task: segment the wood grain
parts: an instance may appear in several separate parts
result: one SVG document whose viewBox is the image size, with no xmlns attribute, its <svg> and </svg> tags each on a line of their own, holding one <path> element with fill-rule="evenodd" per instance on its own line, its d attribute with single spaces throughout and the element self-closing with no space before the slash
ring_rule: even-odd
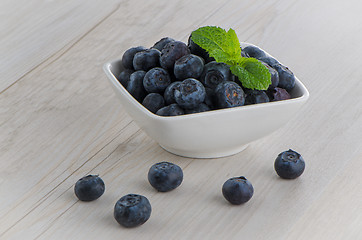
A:
<svg viewBox="0 0 362 240">
<path fill-rule="evenodd" d="M 360 11 L 362 3 L 356 0 L 347 2 L 266 0 L 250 1 L 201 1 L 109 1 L 105 3 L 87 3 L 92 6 L 83 11 L 84 2 L 80 0 L 61 3 L 40 1 L 36 4 L 24 3 L 18 14 L 23 18 L 9 17 L 8 12 L 15 6 L 8 1 L 1 2 L 1 19 L 7 19 L 5 31 L 1 31 L 0 41 L 15 42 L 23 38 L 38 39 L 42 32 L 50 41 L 29 41 L 26 49 L 44 48 L 44 52 L 35 51 L 28 55 L 29 50 L 9 48 L 2 44 L 0 48 L 6 58 L 16 56 L 11 64 L 6 66 L 6 81 L 1 81 L 0 110 L 0 239 L 157 239 L 362 239 L 359 199 L 362 193 L 359 189 L 362 180 L 359 161 L 362 156 L 362 97 L 360 93 L 362 72 L 359 66 L 362 40 Z M 218 25 L 225 28 L 233 27 L 241 40 L 259 45 L 288 65 L 305 84 L 311 93 L 310 101 L 280 130 L 251 144 L 244 152 L 226 158 L 203 160 L 178 157 L 163 150 L 132 121 L 113 94 L 102 70 L 103 62 L 120 57 L 123 51 L 132 46 L 143 45 L 147 47 L 166 35 L 185 42 L 191 30 L 204 25 Z M 134 229 L 124 229 L 115 222 L 112 215 L 113 207 L 118 198 L 130 192 L 143 194 L 149 198 L 153 209 L 151 219 L 141 227 Z M 184 181 L 178 189 L 168 193 L 158 193 L 148 185 L 146 176 L 149 166 L 160 161 L 171 161 L 181 166 L 184 172 Z M 307 166 L 305 173 L 295 181 L 285 181 L 277 177 L 273 169 L 273 161 L 278 153 L 289 148 L 295 149 L 304 156 Z M 221 186 L 229 177 L 245 175 L 253 184 L 255 193 L 250 202 L 241 206 L 231 206 L 221 196 Z M 88 203 L 79 202 L 73 194 L 74 182 L 88 173 L 100 174 L 106 184 L 106 194 L 96 201 Z M 56 46 L 50 40 L 55 34 L 51 29 L 59 29 Z M 19 31 L 35 23 L 40 27 L 27 31 Z M 24 71 L 15 73 L 16 66 L 23 66 Z M 59 28 L 64 21 L 66 26 Z"/>
</svg>

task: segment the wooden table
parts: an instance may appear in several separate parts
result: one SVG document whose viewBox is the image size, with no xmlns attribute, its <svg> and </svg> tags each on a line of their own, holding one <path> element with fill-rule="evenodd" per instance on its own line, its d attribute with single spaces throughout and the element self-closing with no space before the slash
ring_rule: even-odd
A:
<svg viewBox="0 0 362 240">
<path fill-rule="evenodd" d="M 219 1 L 179 0 L 175 1 L 117 0 L 98 1 L 80 0 L 49 1 L 1 0 L 0 8 L 0 239 L 362 239 L 362 56 L 362 4 L 360 0 L 340 1 L 235 0 Z M 185 42 L 192 29 L 206 25 L 214 25 L 235 29 L 240 39 L 260 46 L 289 66 L 310 91 L 310 99 L 297 115 L 290 115 L 290 121 L 278 131 L 253 143 L 244 151 L 233 156 L 217 159 L 202 160 L 178 157 L 163 150 L 139 128 L 126 113 L 114 95 L 101 66 L 107 61 L 120 58 L 125 50 L 133 46 L 143 45 L 149 47 L 165 35 Z M 151 219 L 141 227 L 127 230 L 118 225 L 113 217 L 113 208 L 116 201 L 126 193 L 139 193 L 148 197 L 153 207 Z M 184 172 L 184 181 L 178 189 L 168 193 L 158 193 L 147 183 L 147 171 L 152 164 L 161 161 L 171 161 L 181 166 Z M 279 179 L 273 169 L 274 160 L 278 153 L 290 148 L 300 152 L 306 161 L 306 170 L 300 178 L 291 181 Z M 229 177 L 245 175 L 255 187 L 254 197 L 247 203 L 238 207 L 228 204 L 221 194 L 221 186 Z M 100 174 L 106 184 L 106 192 L 99 200 L 87 203 L 78 201 L 74 194 L 74 183 L 88 173 Z"/>
</svg>

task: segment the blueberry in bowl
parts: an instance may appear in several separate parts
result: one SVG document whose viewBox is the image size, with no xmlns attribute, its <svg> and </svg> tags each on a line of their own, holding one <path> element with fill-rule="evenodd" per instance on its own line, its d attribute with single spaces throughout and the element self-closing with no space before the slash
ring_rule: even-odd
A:
<svg viewBox="0 0 362 240">
<path fill-rule="evenodd" d="M 152 77 L 143 82 L 145 76 L 149 70 L 138 70 L 130 74 L 127 86 L 122 85 L 118 78 L 122 72 L 126 70 L 121 58 L 104 64 L 104 70 L 112 87 L 122 106 L 138 125 L 144 131 L 165 150 L 180 156 L 196 158 L 212 158 L 228 156 L 244 150 L 249 143 L 265 136 L 285 125 L 307 100 L 309 96 L 309 92 L 300 80 L 275 58 L 262 49 L 252 44 L 242 42 L 238 43 L 240 58 L 249 58 L 249 54 L 254 54 L 250 49 L 248 54 L 242 54 L 242 50 L 252 46 L 254 52 L 258 52 L 258 57 L 262 59 L 270 58 L 269 64 L 281 64 L 274 67 L 255 58 L 249 59 L 253 64 L 259 61 L 258 67 L 262 66 L 264 73 L 268 73 L 270 77 L 268 83 L 264 82 L 263 90 L 254 89 L 245 82 L 240 81 L 240 75 L 234 75 L 235 72 L 243 74 L 244 70 L 232 65 L 215 63 L 216 59 L 203 65 L 203 71 L 199 77 L 201 64 L 199 60 L 202 56 L 188 58 L 192 54 L 196 55 L 197 51 L 190 51 L 186 44 L 176 41 L 168 41 L 161 50 L 160 64 L 153 68 L 162 68 L 168 72 L 169 77 L 162 80 Z M 158 104 L 154 103 L 147 98 L 149 109 L 142 104 L 145 99 L 151 92 L 157 93 Z M 182 66 L 187 62 L 196 60 L 198 67 L 189 72 Z M 175 73 L 174 68 L 179 62 L 181 71 Z M 164 101 L 158 99 L 159 95 L 163 96 Z M 158 83 L 167 83 L 159 87 Z M 250 66 L 246 65 L 245 70 Z M 152 76 L 151 72 L 148 76 Z"/>
</svg>

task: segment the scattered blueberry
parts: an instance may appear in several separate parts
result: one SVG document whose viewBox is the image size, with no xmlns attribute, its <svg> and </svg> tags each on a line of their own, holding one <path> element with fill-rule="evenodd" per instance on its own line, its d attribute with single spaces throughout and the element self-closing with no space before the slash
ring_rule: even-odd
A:
<svg viewBox="0 0 362 240">
<path fill-rule="evenodd" d="M 161 52 L 158 50 L 154 48 L 152 48 L 136 53 L 134 56 L 133 62 L 133 66 L 135 70 L 140 70 L 147 71 L 155 67 L 159 66 L 159 61 Z"/>
<path fill-rule="evenodd" d="M 274 166 L 275 170 L 277 173 L 281 178 L 290 179 L 294 179 L 298 177 L 304 172 L 305 166 L 305 162 L 301 155 L 295 151 L 290 149 L 287 151 L 285 151 L 279 154 L 275 161 Z"/>
<path fill-rule="evenodd" d="M 175 96 L 174 98 L 174 93 L 175 89 L 179 88 L 179 86 L 181 83 L 181 81 L 174 81 L 176 82 L 172 82 L 165 90 L 164 93 L 164 97 L 166 105 L 169 105 L 173 103 L 176 103 Z"/>
<path fill-rule="evenodd" d="M 105 191 L 105 185 L 102 179 L 97 175 L 89 175 L 82 178 L 77 181 L 74 188 L 75 194 L 79 200 L 84 201 L 92 201 L 98 199 Z"/>
<path fill-rule="evenodd" d="M 266 56 L 265 52 L 259 48 L 255 46 L 249 45 L 251 46 L 248 46 L 242 49 L 244 53 L 245 51 L 249 56 L 254 58 L 259 59 Z"/>
<path fill-rule="evenodd" d="M 270 98 L 273 101 L 279 101 L 284 100 L 291 99 L 291 97 L 289 93 L 285 89 L 277 87 L 268 90 Z"/>
<path fill-rule="evenodd" d="M 217 87 L 215 90 L 216 102 L 217 107 L 220 108 L 229 108 L 244 105 L 245 101 L 245 94 L 241 87 L 236 83 L 231 81 L 227 81 L 225 82 L 221 82 Z"/>
<path fill-rule="evenodd" d="M 239 176 L 241 177 L 234 177 L 229 179 L 223 184 L 222 189 L 223 196 L 232 204 L 237 205 L 239 205 L 248 201 L 252 198 L 254 191 L 252 184 L 243 176 Z"/>
<path fill-rule="evenodd" d="M 146 48 L 142 46 L 137 46 L 139 47 L 134 47 L 129 49 L 123 54 L 122 59 L 122 64 L 126 69 L 130 69 L 134 70 L 133 63 L 134 55 L 139 52 L 146 50 Z"/>
<path fill-rule="evenodd" d="M 147 198 L 141 195 L 135 194 L 129 194 L 120 198 L 116 203 L 114 209 L 114 217 L 119 224 L 125 227 L 130 228 L 139 226 L 143 224 L 150 218 L 151 212 L 151 207 L 150 203 Z"/>
<path fill-rule="evenodd" d="M 162 50 L 166 44 L 168 44 L 170 42 L 176 41 L 173 39 L 168 37 L 164 37 L 166 38 L 163 38 L 157 42 L 156 42 L 152 48 L 155 48 L 159 50 L 159 51 L 163 51 Z"/>
<path fill-rule="evenodd" d="M 187 54 L 180 58 L 175 62 L 174 69 L 174 74 L 177 79 L 182 80 L 186 79 L 187 78 L 199 78 L 201 74 L 203 71 L 204 65 L 204 61 L 201 57 L 191 54 Z"/>
<path fill-rule="evenodd" d="M 246 96 L 245 101 L 245 105 L 256 104 L 260 103 L 264 103 L 269 102 L 269 98 L 266 92 L 261 90 L 251 90 L 249 89 L 245 91 Z"/>
<path fill-rule="evenodd" d="M 176 103 L 174 103 L 159 109 L 156 113 L 157 115 L 164 116 L 172 116 L 183 115 L 185 113 L 183 109 Z"/>
<path fill-rule="evenodd" d="M 278 87 L 286 89 L 288 91 L 292 89 L 295 85 L 295 77 L 292 71 L 289 70 L 288 67 L 284 66 L 280 64 L 277 64 L 272 66 L 278 73 L 279 77 L 279 80 Z"/>
<path fill-rule="evenodd" d="M 173 163 L 167 162 L 162 162 L 154 164 L 149 170 L 148 175 L 148 177 L 149 183 L 157 190 L 161 192 L 167 192 L 172 190 L 176 188 L 182 183 L 183 179 L 183 172 L 181 168 L 177 165 Z"/>
<path fill-rule="evenodd" d="M 200 80 L 204 85 L 206 87 L 210 88 L 215 89 L 218 84 L 222 82 L 228 81 L 232 81 L 233 80 L 233 76 L 230 70 L 230 66 L 224 63 L 219 63 L 215 61 L 214 61 L 207 63 L 204 67 L 204 69 L 200 78 Z"/>
<path fill-rule="evenodd" d="M 126 69 L 120 73 L 118 77 L 119 82 L 120 82 L 126 89 L 130 78 L 130 76 L 134 71 L 130 69 Z"/>
<path fill-rule="evenodd" d="M 163 93 L 166 88 L 168 87 L 171 82 L 171 79 L 168 73 L 165 69 L 158 67 L 157 67 L 150 69 L 145 75 L 143 81 L 143 85 L 146 91 L 150 93 L 152 92 L 157 93 Z"/>
<path fill-rule="evenodd" d="M 183 108 L 188 109 L 192 109 L 196 107 L 201 103 L 204 101 L 206 93 L 205 88 L 201 82 L 197 80 L 192 78 L 189 78 L 182 81 L 178 88 L 175 89 L 174 94 L 177 104 Z"/>
<path fill-rule="evenodd" d="M 165 45 L 161 52 L 160 61 L 160 65 L 165 69 L 173 69 L 176 61 L 177 60 L 183 56 L 189 54 L 190 52 L 186 44 L 182 42 L 178 41 L 172 41 L 174 42 L 170 42 Z"/>
<path fill-rule="evenodd" d="M 155 113 L 160 109 L 165 106 L 165 102 L 163 96 L 158 93 L 149 93 L 144 99 L 142 103 L 143 106 L 147 108 L 147 109 L 153 113 Z"/>
<path fill-rule="evenodd" d="M 127 89 L 128 91 L 137 101 L 142 102 L 144 98 L 147 94 L 146 90 L 144 89 L 143 82 L 144 77 L 146 73 L 145 71 L 139 70 L 141 71 L 136 71 L 130 75 L 130 79 L 128 83 Z"/>
<path fill-rule="evenodd" d="M 208 105 L 204 103 L 200 103 L 198 106 L 192 109 L 185 109 L 185 114 L 187 114 L 198 113 L 207 111 L 211 110 L 209 106 Z"/>
</svg>

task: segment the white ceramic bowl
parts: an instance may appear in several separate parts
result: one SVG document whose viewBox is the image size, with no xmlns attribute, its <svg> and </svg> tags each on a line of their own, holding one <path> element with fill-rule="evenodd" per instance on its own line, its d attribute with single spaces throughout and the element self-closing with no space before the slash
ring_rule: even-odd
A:
<svg viewBox="0 0 362 240">
<path fill-rule="evenodd" d="M 124 108 L 137 124 L 144 131 L 164 149 L 174 154 L 186 157 L 199 158 L 214 158 L 232 155 L 244 150 L 249 143 L 265 136 L 271 133 L 284 125 L 300 108 L 305 103 L 309 97 L 309 92 L 297 77 L 295 86 L 291 92 L 292 99 L 288 100 L 258 104 L 237 107 L 192 114 L 168 117 L 159 116 L 149 111 L 144 107 L 135 99 L 131 95 L 118 81 L 117 77 L 123 69 L 120 59 L 104 64 L 103 68 L 116 95 Z M 243 43 L 242 47 L 252 44 Z"/>
</svg>

